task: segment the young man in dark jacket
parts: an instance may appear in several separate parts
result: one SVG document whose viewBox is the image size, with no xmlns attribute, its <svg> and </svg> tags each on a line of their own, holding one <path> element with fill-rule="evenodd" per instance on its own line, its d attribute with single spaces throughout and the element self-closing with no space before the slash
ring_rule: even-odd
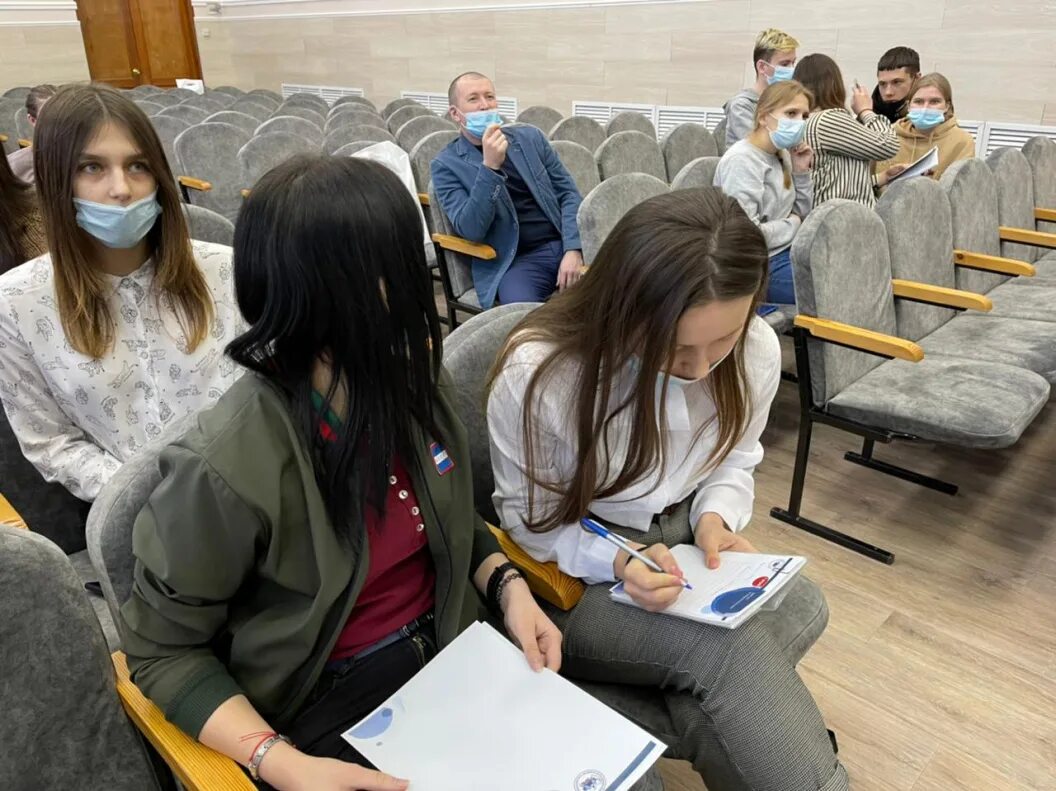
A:
<svg viewBox="0 0 1056 791">
<path fill-rule="evenodd" d="M 906 114 L 906 105 L 909 92 L 914 81 L 921 74 L 919 53 L 909 47 L 900 46 L 889 49 L 880 59 L 877 68 L 877 77 L 878 83 L 872 95 L 874 112 L 887 117 L 892 125 Z"/>
</svg>

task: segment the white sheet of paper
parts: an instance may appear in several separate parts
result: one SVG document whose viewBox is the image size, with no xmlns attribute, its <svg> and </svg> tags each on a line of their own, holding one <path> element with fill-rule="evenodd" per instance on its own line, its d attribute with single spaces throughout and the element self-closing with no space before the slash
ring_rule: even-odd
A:
<svg viewBox="0 0 1056 791">
<path fill-rule="evenodd" d="M 694 588 L 682 590 L 677 600 L 663 613 L 705 623 L 734 629 L 783 594 L 782 590 L 806 563 L 806 559 L 800 556 L 768 555 L 758 553 L 720 552 L 720 567 L 714 570 L 707 569 L 704 552 L 692 544 L 674 546 L 671 551 L 686 579 Z M 610 595 L 615 601 L 636 606 L 619 583 L 612 588 Z"/>
<path fill-rule="evenodd" d="M 937 147 L 933 147 L 916 161 L 907 166 L 906 170 L 890 179 L 888 183 L 892 183 L 898 180 L 919 176 L 932 169 L 938 166 L 939 162 L 938 151 Z"/>
<path fill-rule="evenodd" d="M 453 641 L 385 703 L 341 736 L 382 771 L 409 779 L 413 791 L 626 791 L 662 755 L 666 745 L 552 671 L 532 672 L 521 652 L 491 627 L 477 622 Z"/>
</svg>

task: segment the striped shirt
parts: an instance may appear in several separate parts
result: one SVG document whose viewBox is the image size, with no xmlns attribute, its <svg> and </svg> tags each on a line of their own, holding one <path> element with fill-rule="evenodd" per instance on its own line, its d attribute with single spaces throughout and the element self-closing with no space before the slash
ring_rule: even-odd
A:
<svg viewBox="0 0 1056 791">
<path fill-rule="evenodd" d="M 888 119 L 869 110 L 862 112 L 860 121 L 848 110 L 840 108 L 824 110 L 811 114 L 807 121 L 805 139 L 815 153 L 813 176 L 815 207 L 832 198 L 850 199 L 870 207 L 875 206 L 873 162 L 889 159 L 896 155 L 900 147 L 898 138 Z"/>
</svg>

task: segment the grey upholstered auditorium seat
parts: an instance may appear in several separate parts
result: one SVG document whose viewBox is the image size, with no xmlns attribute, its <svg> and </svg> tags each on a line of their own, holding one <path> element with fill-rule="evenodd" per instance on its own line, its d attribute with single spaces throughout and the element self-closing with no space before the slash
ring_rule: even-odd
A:
<svg viewBox="0 0 1056 791">
<path fill-rule="evenodd" d="M 625 131 L 615 133 L 606 139 L 595 152 L 595 156 L 602 181 L 624 173 L 645 173 L 666 182 L 667 173 L 660 147 L 655 139 L 639 131 Z"/>
<path fill-rule="evenodd" d="M 671 189 L 681 189 L 714 186 L 715 173 L 721 158 L 717 156 L 705 156 L 693 160 L 683 166 L 673 179 L 671 185 Z"/>
<path fill-rule="evenodd" d="M 661 149 L 663 154 L 669 182 L 673 183 L 675 178 L 686 165 L 700 157 L 717 157 L 717 148 L 714 137 L 703 125 L 694 123 L 683 123 L 673 128 L 666 134 L 661 142 Z"/>
<path fill-rule="evenodd" d="M 645 115 L 632 111 L 624 111 L 618 113 L 610 119 L 605 129 L 607 137 L 621 132 L 628 131 L 637 131 L 647 135 L 655 141 L 657 137 L 655 126 Z"/>
<path fill-rule="evenodd" d="M 551 142 L 552 147 L 564 166 L 569 172 L 576 184 L 578 190 L 583 197 L 589 194 L 600 182 L 597 163 L 593 153 L 577 143 L 565 140 Z"/>
<path fill-rule="evenodd" d="M 584 259 L 587 264 L 591 264 L 607 236 L 627 211 L 645 200 L 668 191 L 668 186 L 664 181 L 644 173 L 625 173 L 603 182 L 584 197 L 577 214 L 577 222 L 580 234 Z"/>
<path fill-rule="evenodd" d="M 563 119 L 563 115 L 557 110 L 548 106 L 537 105 L 526 108 L 517 115 L 516 122 L 533 125 L 548 135 L 555 125 Z"/>
<path fill-rule="evenodd" d="M 605 130 L 593 119 L 582 116 L 573 116 L 559 121 L 549 132 L 550 141 L 567 140 L 578 143 L 592 152 L 596 152 L 598 148 L 606 138 Z"/>
</svg>

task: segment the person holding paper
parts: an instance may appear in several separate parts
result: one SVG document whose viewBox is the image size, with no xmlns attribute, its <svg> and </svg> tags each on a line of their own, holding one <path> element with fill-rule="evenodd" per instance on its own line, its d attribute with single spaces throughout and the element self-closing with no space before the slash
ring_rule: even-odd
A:
<svg viewBox="0 0 1056 791">
<path fill-rule="evenodd" d="M 767 87 L 760 96 L 753 131 L 726 151 L 716 169 L 715 184 L 726 194 L 736 199 L 751 220 L 758 225 L 767 243 L 769 259 L 769 277 L 766 303 L 759 310 L 764 315 L 775 310 L 778 304 L 792 305 L 796 302 L 792 276 L 791 245 L 796 233 L 813 206 L 813 188 L 811 174 L 813 152 L 803 140 L 806 120 L 809 114 L 810 93 L 796 81 L 785 81 Z"/>
<path fill-rule="evenodd" d="M 768 249 L 765 237 L 736 201 L 714 188 L 673 191 L 636 205 L 615 225 L 579 286 L 533 310 L 513 329 L 488 379 L 487 416 L 495 481 L 494 501 L 502 526 L 524 550 L 589 584 L 581 600 L 568 613 L 546 608 L 563 631 L 563 672 L 572 679 L 652 688 L 668 718 L 645 724 L 700 772 L 708 787 L 725 791 L 836 791 L 848 788 L 848 778 L 835 755 L 818 708 L 793 667 L 809 644 L 805 626 L 828 617 L 819 588 L 802 578 L 791 584 L 783 604 L 769 620 L 758 615 L 732 631 L 658 614 L 680 596 L 685 581 L 667 546 L 694 543 L 712 569 L 720 567 L 722 550 L 754 551 L 742 532 L 753 514 L 754 470 L 764 455 L 759 441 L 780 379 L 780 351 L 776 335 L 754 311 L 765 295 Z M 587 515 L 604 523 L 665 570 L 659 574 L 580 523 Z M 612 602 L 608 590 L 616 579 L 642 610 Z"/>
<path fill-rule="evenodd" d="M 133 680 L 184 732 L 241 763 L 265 789 L 318 791 L 404 789 L 408 782 L 377 773 L 340 735 L 397 690 L 441 649 L 481 616 L 484 596 L 534 669 L 559 669 L 561 637 L 475 512 L 467 437 L 452 401 L 452 383 L 441 367 L 441 331 L 421 240 L 419 210 L 398 177 L 379 163 L 307 154 L 284 163 L 260 179 L 242 208 L 234 241 L 234 275 L 238 303 L 251 327 L 228 346 L 228 355 L 251 371 L 160 456 L 161 480 L 134 525 L 135 582 L 118 623 Z"/>
<path fill-rule="evenodd" d="M 939 179 L 948 167 L 957 161 L 975 157 L 975 141 L 969 133 L 959 127 L 954 110 L 952 88 L 947 78 L 939 73 L 933 73 L 917 78 L 910 91 L 907 116 L 894 124 L 894 129 L 899 138 L 900 149 L 893 158 L 877 164 L 877 173 L 896 165 L 908 165 L 915 162 L 932 148 L 938 148 L 938 164 L 931 171 L 932 178 Z"/>
</svg>

